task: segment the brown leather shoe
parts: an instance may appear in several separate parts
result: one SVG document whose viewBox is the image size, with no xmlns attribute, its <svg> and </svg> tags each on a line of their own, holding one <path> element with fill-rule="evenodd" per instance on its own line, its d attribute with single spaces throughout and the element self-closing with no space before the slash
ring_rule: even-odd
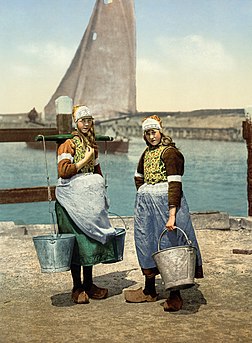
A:
<svg viewBox="0 0 252 343">
<path fill-rule="evenodd" d="M 165 311 L 171 312 L 178 311 L 182 308 L 183 304 L 183 300 L 181 296 L 179 291 L 171 291 L 170 294 L 169 298 L 166 300 L 163 306 Z"/>
<path fill-rule="evenodd" d="M 94 284 L 93 283 L 89 291 L 86 290 L 86 292 L 91 299 L 94 299 L 99 300 L 107 298 L 108 294 L 108 289 L 106 288 L 101 288 L 97 286 Z"/>
<path fill-rule="evenodd" d="M 132 303 L 153 302 L 154 302 L 157 300 L 157 296 L 153 297 L 150 295 L 145 295 L 141 286 L 139 289 L 133 290 L 125 290 L 124 292 L 124 296 L 126 301 Z"/>
<path fill-rule="evenodd" d="M 89 298 L 87 294 L 83 289 L 80 288 L 78 289 L 73 292 L 72 293 L 72 299 L 75 303 L 80 304 L 85 304 L 89 303 Z"/>
</svg>

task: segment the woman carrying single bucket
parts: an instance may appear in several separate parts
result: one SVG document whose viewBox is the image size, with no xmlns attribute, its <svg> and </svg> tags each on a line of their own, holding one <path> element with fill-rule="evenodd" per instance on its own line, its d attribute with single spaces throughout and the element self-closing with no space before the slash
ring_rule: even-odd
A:
<svg viewBox="0 0 252 343">
<path fill-rule="evenodd" d="M 155 115 L 144 119 L 142 126 L 144 138 L 147 147 L 140 158 L 135 175 L 135 183 L 137 190 L 135 207 L 134 230 L 135 242 L 138 260 L 143 274 L 145 277 L 145 285 L 144 289 L 140 288 L 136 290 L 126 290 L 124 294 L 127 302 L 149 302 L 157 300 L 157 296 L 155 284 L 155 276 L 159 274 L 159 271 L 152 256 L 158 249 L 158 240 L 165 227 L 168 230 L 161 240 L 161 249 L 167 248 L 173 246 L 185 245 L 184 237 L 180 230 L 176 230 L 176 226 L 182 228 L 192 242 L 193 246 L 197 248 L 195 275 L 196 278 L 203 278 L 203 273 L 201 255 L 190 217 L 187 203 L 182 190 L 182 176 L 184 172 L 184 158 L 181 152 L 178 150 L 170 137 L 164 135 L 162 131 L 162 124 L 161 119 Z M 179 289 L 171 290 L 168 298 L 164 304 L 164 311 L 177 311 L 182 308 L 183 302 Z"/>
<path fill-rule="evenodd" d="M 104 179 L 103 179 L 98 159 L 98 149 L 95 141 L 94 124 L 92 115 L 88 107 L 84 106 L 75 106 L 73 109 L 73 119 L 76 124 L 76 130 L 73 134 L 73 138 L 67 140 L 58 147 L 58 183 L 56 189 L 56 199 L 67 212 L 71 219 L 77 226 L 78 231 L 70 227 L 68 233 L 74 233 L 76 237 L 78 253 L 71 265 L 71 273 L 73 282 L 72 297 L 73 301 L 77 303 L 89 303 L 89 298 L 96 299 L 103 299 L 107 297 L 109 289 L 97 287 L 93 282 L 92 271 L 93 265 L 85 265 L 84 258 L 82 255 L 83 247 L 80 246 L 84 244 L 87 236 L 105 245 L 115 234 L 115 229 L 111 227 L 108 216 L 108 209 Z M 81 264 L 83 267 L 83 283 L 81 279 Z"/>
</svg>

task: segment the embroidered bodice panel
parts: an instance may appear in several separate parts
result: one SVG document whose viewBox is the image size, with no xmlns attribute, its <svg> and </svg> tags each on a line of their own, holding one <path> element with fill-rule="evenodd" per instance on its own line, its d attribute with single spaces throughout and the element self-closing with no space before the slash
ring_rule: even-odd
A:
<svg viewBox="0 0 252 343">
<path fill-rule="evenodd" d="M 147 148 L 145 152 L 144 159 L 144 181 L 148 184 L 155 184 L 159 182 L 162 182 L 167 181 L 167 177 L 165 165 L 161 158 L 163 151 L 168 147 L 164 146 L 159 146 L 158 148 L 152 149 Z"/>
<path fill-rule="evenodd" d="M 79 138 L 79 137 L 76 136 L 72 138 L 76 148 L 75 149 L 74 161 L 72 162 L 76 163 L 83 159 L 85 156 L 87 149 L 87 147 L 83 147 L 83 146 Z M 81 168 L 80 172 L 85 173 L 93 173 L 94 171 L 94 159 L 92 159 L 82 168 Z"/>
</svg>

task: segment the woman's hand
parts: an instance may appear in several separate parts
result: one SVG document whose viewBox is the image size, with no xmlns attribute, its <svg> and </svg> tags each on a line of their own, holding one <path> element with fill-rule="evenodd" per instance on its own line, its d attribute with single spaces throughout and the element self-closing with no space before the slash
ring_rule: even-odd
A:
<svg viewBox="0 0 252 343">
<path fill-rule="evenodd" d="M 168 231 L 170 231 L 174 230 L 176 228 L 175 224 L 176 218 L 176 208 L 175 206 L 171 206 L 169 210 L 169 216 L 168 220 L 166 224 L 166 229 L 167 227 Z"/>
<path fill-rule="evenodd" d="M 171 231 L 175 229 L 176 228 L 175 223 L 176 218 L 175 215 L 170 215 L 166 224 L 166 229 L 167 227 L 168 231 Z"/>
<path fill-rule="evenodd" d="M 89 146 L 87 146 L 87 147 L 84 159 L 82 160 L 85 160 L 87 162 L 92 159 L 92 158 L 94 154 L 94 148 L 93 148 Z"/>
<path fill-rule="evenodd" d="M 93 157 L 94 159 L 94 148 L 93 148 L 89 146 L 88 145 L 85 153 L 85 157 L 83 159 L 76 163 L 76 165 L 77 171 L 78 171 L 84 167 Z"/>
</svg>

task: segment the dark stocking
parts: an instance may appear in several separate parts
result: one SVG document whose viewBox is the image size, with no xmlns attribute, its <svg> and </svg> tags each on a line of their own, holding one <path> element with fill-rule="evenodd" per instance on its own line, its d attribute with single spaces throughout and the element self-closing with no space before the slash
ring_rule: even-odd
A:
<svg viewBox="0 0 252 343">
<path fill-rule="evenodd" d="M 178 297 L 181 299 L 182 299 L 181 295 L 179 290 L 171 290 L 170 293 L 170 298 L 172 299 L 177 296 Z"/>
<path fill-rule="evenodd" d="M 71 272 L 73 283 L 73 291 L 77 290 L 77 289 L 82 287 L 81 280 L 81 267 L 80 265 L 72 264 L 71 265 Z"/>
<path fill-rule="evenodd" d="M 83 266 L 83 280 L 84 278 L 83 286 L 85 291 L 89 291 L 93 283 L 92 270 L 93 267 L 91 266 Z"/>
<path fill-rule="evenodd" d="M 145 287 L 143 291 L 145 295 L 152 295 L 150 296 L 154 297 L 158 294 L 156 294 L 155 281 L 155 275 L 150 277 L 145 275 Z"/>
</svg>

